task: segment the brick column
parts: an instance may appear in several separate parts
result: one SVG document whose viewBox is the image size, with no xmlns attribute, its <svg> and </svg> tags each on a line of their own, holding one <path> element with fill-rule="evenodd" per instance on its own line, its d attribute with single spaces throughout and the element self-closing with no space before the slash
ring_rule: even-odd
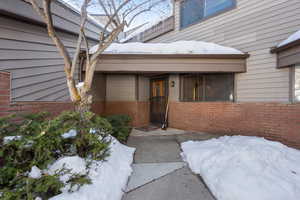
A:
<svg viewBox="0 0 300 200">
<path fill-rule="evenodd" d="M 11 73 L 7 72 L 0 71 L 0 117 L 9 114 L 10 108 L 10 86 L 10 74 Z"/>
</svg>

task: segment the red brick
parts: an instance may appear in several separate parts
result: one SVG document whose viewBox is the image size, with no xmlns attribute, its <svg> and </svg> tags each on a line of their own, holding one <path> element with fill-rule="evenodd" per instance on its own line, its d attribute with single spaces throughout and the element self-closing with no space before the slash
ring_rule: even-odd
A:
<svg viewBox="0 0 300 200">
<path fill-rule="evenodd" d="M 299 121 L 300 117 L 300 104 L 263 103 L 222 103 L 218 102 L 214 103 L 204 102 L 195 103 L 183 102 L 171 102 L 170 106 L 169 123 L 171 127 L 188 130 L 208 132 L 222 135 L 227 134 L 231 135 L 234 134 L 259 136 L 280 141 L 288 145 L 298 148 L 300 148 L 300 125 Z"/>
</svg>

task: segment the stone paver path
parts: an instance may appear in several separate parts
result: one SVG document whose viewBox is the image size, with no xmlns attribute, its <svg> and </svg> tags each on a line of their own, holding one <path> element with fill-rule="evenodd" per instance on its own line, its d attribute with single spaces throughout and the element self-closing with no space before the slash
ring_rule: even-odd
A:
<svg viewBox="0 0 300 200">
<path fill-rule="evenodd" d="M 192 173 L 186 164 L 182 160 L 180 154 L 180 143 L 189 140 L 205 140 L 215 137 L 214 135 L 199 133 L 189 133 L 182 131 L 172 129 L 168 132 L 157 130 L 154 132 L 133 132 L 128 141 L 128 146 L 135 147 L 136 149 L 133 167 L 133 173 L 129 180 L 126 192 L 123 197 L 123 200 L 216 200 L 214 198 L 200 177 Z M 160 131 L 162 135 L 159 134 Z"/>
</svg>

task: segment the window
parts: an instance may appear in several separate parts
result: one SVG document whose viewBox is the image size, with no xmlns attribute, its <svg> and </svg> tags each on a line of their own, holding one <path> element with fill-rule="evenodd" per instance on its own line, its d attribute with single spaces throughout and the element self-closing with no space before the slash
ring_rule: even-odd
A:
<svg viewBox="0 0 300 200">
<path fill-rule="evenodd" d="M 236 6 L 236 0 L 185 0 L 181 2 L 180 9 L 180 24 L 181 28 L 183 28 L 195 23 L 208 17 L 213 16 L 223 11 L 228 10 Z"/>
<path fill-rule="evenodd" d="M 294 81 L 294 101 L 296 102 L 300 102 L 300 66 L 296 66 L 295 68 Z"/>
<path fill-rule="evenodd" d="M 181 100 L 184 101 L 233 101 L 234 81 L 234 74 L 189 74 L 187 75 L 183 75 L 181 79 Z"/>
</svg>

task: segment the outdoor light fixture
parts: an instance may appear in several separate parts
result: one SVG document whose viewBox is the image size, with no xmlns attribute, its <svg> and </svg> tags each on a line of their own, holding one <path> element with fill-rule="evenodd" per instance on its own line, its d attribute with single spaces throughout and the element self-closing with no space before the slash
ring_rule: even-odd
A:
<svg viewBox="0 0 300 200">
<path fill-rule="evenodd" d="M 175 87 L 175 81 L 171 81 L 171 87 Z"/>
</svg>

